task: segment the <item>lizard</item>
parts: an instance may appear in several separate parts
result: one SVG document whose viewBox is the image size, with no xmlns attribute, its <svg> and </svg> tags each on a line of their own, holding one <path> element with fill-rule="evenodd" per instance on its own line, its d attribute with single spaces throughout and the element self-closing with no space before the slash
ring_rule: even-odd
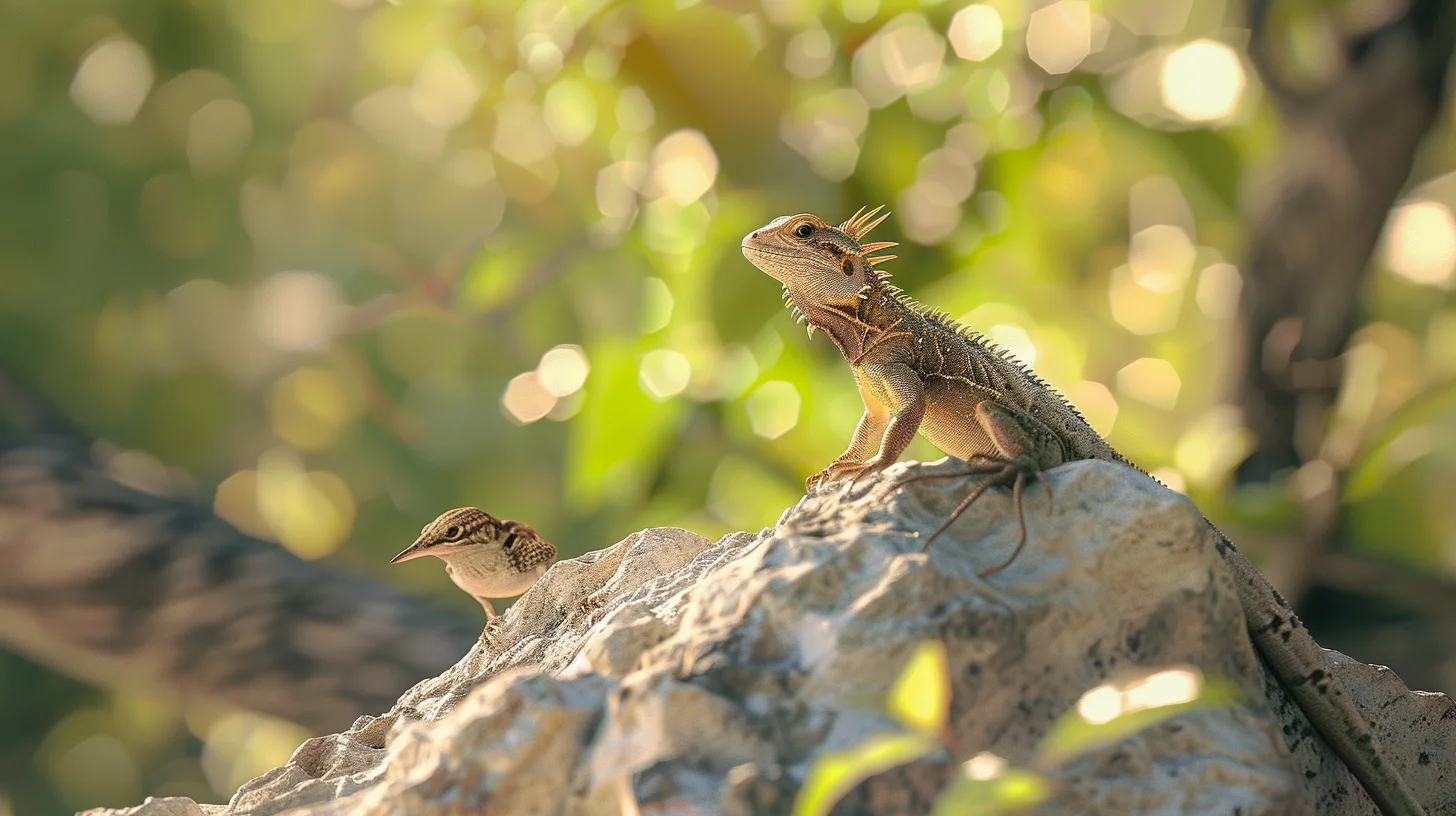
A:
<svg viewBox="0 0 1456 816">
<path fill-rule="evenodd" d="M 487 615 L 486 632 L 498 615 L 490 599 L 516 596 L 526 591 L 558 558 L 557 548 L 545 540 L 531 527 L 523 522 L 499 519 L 475 507 L 463 507 L 447 511 L 423 527 L 418 540 L 390 560 L 391 564 L 426 556 L 436 556 L 445 562 L 447 574 L 455 584 L 481 604 Z"/>
<path fill-rule="evenodd" d="M 923 550 L 991 485 L 1011 486 L 1022 538 L 1006 563 L 983 572 L 982 578 L 1008 565 L 1026 543 L 1026 528 L 1020 493 L 1032 478 L 1045 483 L 1042 471 L 1069 461 L 1095 459 L 1137 467 L 1108 444 L 1067 400 L 1017 359 L 944 313 L 920 304 L 888 282 L 890 276 L 877 266 L 897 256 L 871 254 L 897 245 L 892 242 L 863 242 L 868 233 L 890 215 L 862 209 L 837 227 L 810 213 L 779 217 L 742 238 L 741 251 L 752 264 L 781 284 L 783 296 L 796 321 L 806 323 L 811 340 L 816 330 L 825 332 L 849 365 L 866 408 L 844 453 L 806 480 L 806 487 L 848 480 L 849 484 L 894 465 L 918 432 L 939 449 L 970 464 L 967 472 L 922 478 L 984 474 L 984 478 L 928 539 Z M 1233 577 L 1252 642 L 1317 730 L 1357 778 L 1386 816 L 1414 816 L 1425 813 L 1400 773 L 1386 761 L 1357 707 L 1324 663 L 1321 650 L 1285 600 L 1217 528 L 1217 550 Z"/>
</svg>

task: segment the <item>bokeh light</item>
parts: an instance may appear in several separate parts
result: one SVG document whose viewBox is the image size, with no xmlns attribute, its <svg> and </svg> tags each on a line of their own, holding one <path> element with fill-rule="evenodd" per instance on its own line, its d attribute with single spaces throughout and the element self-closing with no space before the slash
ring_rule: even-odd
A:
<svg viewBox="0 0 1456 816">
<path fill-rule="evenodd" d="M 932 29 L 924 16 L 914 12 L 906 12 L 891 20 L 855 52 L 852 63 L 853 84 L 872 108 L 883 108 L 908 93 L 928 87 L 939 77 L 943 65 L 946 41 L 938 32 Z"/>
<path fill-rule="evenodd" d="M 658 401 L 662 401 L 681 394 L 686 388 L 692 373 L 691 364 L 687 357 L 678 351 L 666 349 L 658 349 L 644 354 L 641 359 L 639 371 L 639 382 L 643 391 Z"/>
<path fill-rule="evenodd" d="M 797 388 L 790 382 L 777 380 L 764 383 L 754 390 L 747 399 L 747 409 L 753 432 L 767 439 L 776 439 L 791 430 L 798 424 L 801 401 Z"/>
<path fill-rule="evenodd" d="M 685 128 L 669 134 L 654 148 L 652 177 L 657 190 L 677 204 L 686 205 L 696 201 L 711 189 L 717 177 L 718 161 L 716 154 L 702 132 Z"/>
<path fill-rule="evenodd" d="M 1003 24 L 1000 14 L 990 5 L 972 4 L 957 12 L 952 19 L 948 34 L 954 51 L 960 58 L 973 61 L 984 61 L 1001 49 L 1003 34 Z"/>
<path fill-rule="evenodd" d="M 214 99 L 201 107 L 190 117 L 187 129 L 186 155 L 193 174 L 199 176 L 214 176 L 229 168 L 247 146 L 252 137 L 253 129 L 251 111 L 239 101 L 230 99 Z"/>
<path fill-rule="evenodd" d="M 1234 265 L 1224 262 L 1218 262 L 1205 267 L 1199 274 L 1195 297 L 1197 305 L 1204 314 L 1213 319 L 1225 320 L 1233 318 L 1237 315 L 1243 285 L 1241 273 Z"/>
<path fill-rule="evenodd" d="M 332 339 L 341 322 L 341 297 L 336 284 L 329 278 L 317 273 L 295 271 L 275 274 L 261 283 L 254 294 L 252 308 L 253 326 L 259 337 L 274 348 L 284 351 L 305 351 L 321 348 Z"/>
<path fill-rule="evenodd" d="M 537 371 L 531 371 L 516 376 L 509 381 L 502 397 L 502 407 L 508 417 L 520 424 L 529 424 L 544 418 L 556 405 L 557 397 L 544 385 Z"/>
<path fill-rule="evenodd" d="M 1073 384 L 1068 390 L 1066 396 L 1094 429 L 1103 436 L 1111 434 L 1114 429 L 1119 410 L 1116 399 L 1109 389 L 1102 383 L 1089 380 L 1083 380 Z"/>
<path fill-rule="evenodd" d="M 1228 118 L 1236 109 L 1244 91 L 1246 80 L 1242 64 L 1237 53 L 1227 44 L 1211 40 L 1199 40 L 1180 47 L 1168 55 L 1163 67 L 1160 82 L 1163 104 L 1176 115 L 1193 122 L 1212 122 Z"/>
<path fill-rule="evenodd" d="M 768 525 L 802 495 L 803 480 L 842 452 L 863 406 L 853 380 L 822 332 L 809 339 L 776 302 L 777 285 L 741 257 L 740 238 L 777 215 L 811 210 L 836 223 L 862 203 L 894 211 L 874 237 L 906 244 L 885 268 L 915 298 L 946 310 L 1032 366 L 1138 465 L 1202 503 L 1222 493 L 1253 440 L 1236 400 L 1245 294 L 1268 290 L 1247 205 L 1290 156 L 1322 171 L 1325 161 L 1299 128 L 1281 128 L 1282 91 L 1255 72 L 1270 63 L 1301 88 L 1357 66 L 1321 39 L 1350 21 L 1316 10 L 1252 61 L 1246 8 L 1179 0 L 898 3 L 876 0 L 609 4 L 234 0 L 214 4 L 133 0 L 126 8 L 42 2 L 0 30 L 0 121 L 13 138 L 0 257 L 0 373 L 37 392 L 90 440 L 107 477 L 138 490 L 207 503 L 236 528 L 301 556 L 390 574 L 382 565 L 446 505 L 469 502 L 551 526 L 566 549 L 604 546 L 615 532 L 672 524 L 711 536 Z M 1291 378 L 1339 376 L 1330 431 L 1274 502 L 1338 489 L 1352 552 L 1388 551 L 1428 570 L 1456 566 L 1456 518 L 1439 500 L 1450 423 L 1424 414 L 1404 427 L 1402 407 L 1456 377 L 1456 309 L 1441 300 L 1456 278 L 1456 159 L 1426 146 L 1389 217 L 1356 312 L 1363 324 L 1332 367 L 1294 365 Z M 225 802 L 239 780 L 278 761 L 298 738 L 244 712 L 203 706 L 160 689 L 156 706 L 56 696 L 41 730 L 17 737 L 35 756 L 12 795 L 16 812 L 55 814 L 180 790 Z M 476 614 L 439 574 L 430 590 Z M 1269 343 L 1289 345 L 1302 327 L 1281 322 Z M 923 439 L 905 458 L 939 456 Z"/>
<path fill-rule="evenodd" d="M 104 40 L 91 47 L 82 57 L 70 87 L 71 100 L 98 125 L 122 125 L 130 122 L 137 116 L 151 89 L 154 79 L 154 72 L 148 54 L 138 43 L 124 36 L 116 36 Z"/>
<path fill-rule="evenodd" d="M 1090 55 L 1092 48 L 1092 13 L 1089 4 L 1081 0 L 1057 0 L 1057 2 L 1039 9 L 1030 16 L 1026 31 L 1026 49 L 1028 57 L 1049 74 L 1064 74 L 1073 70 Z"/>
<path fill-rule="evenodd" d="M 1161 358 L 1144 357 L 1129 363 L 1117 372 L 1117 390 L 1132 398 L 1163 410 L 1172 410 L 1176 405 L 1182 383 L 1177 371 L 1171 363 Z"/>
<path fill-rule="evenodd" d="M 543 354 L 536 372 L 541 385 L 548 392 L 556 398 L 571 396 L 583 386 L 590 371 L 590 365 L 583 349 L 576 345 L 561 345 L 552 348 Z"/>
<path fill-rule="evenodd" d="M 1384 237 L 1384 259 L 1387 266 L 1397 274 L 1413 282 L 1435 286 L 1448 285 L 1456 265 L 1456 219 L 1446 204 L 1436 201 L 1417 201 L 1403 204 L 1391 212 Z"/>
</svg>

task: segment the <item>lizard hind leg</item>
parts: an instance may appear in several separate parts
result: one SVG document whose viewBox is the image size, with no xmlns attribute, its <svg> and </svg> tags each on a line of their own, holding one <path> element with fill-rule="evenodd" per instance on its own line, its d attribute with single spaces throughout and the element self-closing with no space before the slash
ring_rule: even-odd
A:
<svg viewBox="0 0 1456 816">
<path fill-rule="evenodd" d="M 955 478 L 979 475 L 986 476 L 957 506 L 925 541 L 921 551 L 927 551 L 934 540 L 946 530 L 989 488 L 995 486 L 1011 486 L 1013 494 L 1013 504 L 1017 514 L 1019 535 L 1017 544 L 1010 556 L 1000 564 L 980 572 L 978 576 L 984 578 L 1006 568 L 1018 557 L 1025 545 L 1028 537 L 1024 511 L 1023 488 L 1032 477 L 1040 482 L 1047 493 L 1049 507 L 1052 503 L 1052 490 L 1037 463 L 1028 456 L 1007 457 L 980 455 L 971 460 L 972 468 L 956 473 L 919 474 L 896 482 L 895 489 L 912 482 L 938 478 Z"/>
</svg>

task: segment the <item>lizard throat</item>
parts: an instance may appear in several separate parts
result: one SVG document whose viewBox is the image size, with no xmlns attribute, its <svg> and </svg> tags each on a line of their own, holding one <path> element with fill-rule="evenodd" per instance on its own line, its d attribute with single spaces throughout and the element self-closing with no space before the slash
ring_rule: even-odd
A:
<svg viewBox="0 0 1456 816">
<path fill-rule="evenodd" d="M 892 333 L 899 321 L 881 308 L 890 295 L 878 281 L 862 287 L 853 305 L 816 304 L 812 293 L 796 293 L 786 285 L 783 289 L 783 298 L 796 322 L 805 323 L 811 339 L 816 330 L 821 330 L 830 338 L 845 359 L 854 364 L 859 362 L 867 350 Z"/>
</svg>

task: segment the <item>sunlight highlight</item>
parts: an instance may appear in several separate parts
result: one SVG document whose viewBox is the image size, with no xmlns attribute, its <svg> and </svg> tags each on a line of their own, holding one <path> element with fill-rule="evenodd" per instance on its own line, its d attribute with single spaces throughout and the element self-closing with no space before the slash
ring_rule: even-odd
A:
<svg viewBox="0 0 1456 816">
<path fill-rule="evenodd" d="M 1427 200 L 1403 204 L 1391 212 L 1384 239 L 1384 259 L 1387 266 L 1395 273 L 1413 282 L 1435 286 L 1449 285 L 1456 262 L 1456 222 L 1450 209 L 1443 203 Z"/>
<path fill-rule="evenodd" d="M 903 26 L 883 34 L 880 45 L 883 68 L 889 81 L 899 89 L 908 91 L 929 85 L 938 77 L 942 66 L 945 42 L 938 34 L 927 28 L 919 26 Z"/>
<path fill-rule="evenodd" d="M 331 341 L 341 322 L 341 294 L 332 280 L 315 272 L 290 271 L 273 275 L 263 281 L 254 292 L 251 313 L 252 323 L 257 336 L 273 348 L 283 351 L 308 351 L 323 348 Z"/>
<path fill-rule="evenodd" d="M 980 781 L 986 781 L 1000 777 L 1006 772 L 1009 764 L 1005 759 L 991 752 L 984 751 L 973 756 L 962 765 L 962 771 L 967 778 Z"/>
<path fill-rule="evenodd" d="M 1029 19 L 1026 34 L 1027 55 L 1048 74 L 1064 74 L 1073 70 L 1090 55 L 1092 48 L 1092 17 L 1090 6 L 1082 0 L 1060 0 L 1033 13 Z"/>
<path fill-rule="evenodd" d="M 70 86 L 70 96 L 74 104 L 96 123 L 103 125 L 120 125 L 129 123 L 136 117 L 152 88 L 154 73 L 149 56 L 141 45 L 124 36 L 114 36 L 101 41 L 84 54 Z"/>
<path fill-rule="evenodd" d="M 1171 112 L 1190 122 L 1212 122 L 1226 119 L 1234 113 L 1245 90 L 1246 76 L 1238 54 L 1228 44 L 1206 39 L 1187 44 L 1170 53 L 1163 65 L 1159 84 L 1163 103 Z"/>
<path fill-rule="evenodd" d="M 563 147 L 574 148 L 586 141 L 596 129 L 597 107 L 591 88 L 584 83 L 569 79 L 564 79 L 554 83 L 546 93 L 543 103 L 543 118 L 554 138 Z"/>
<path fill-rule="evenodd" d="M 567 397 L 581 389 L 590 371 L 590 365 L 584 350 L 578 345 L 559 345 L 545 352 L 541 358 L 536 372 L 542 387 L 556 398 Z"/>
<path fill-rule="evenodd" d="M 342 430 L 356 415 L 355 407 L 344 386 L 331 370 L 315 367 L 305 367 L 292 372 L 275 382 L 270 390 L 268 403 L 270 426 L 275 435 L 303 451 L 321 451 L 332 445 Z"/>
<path fill-rule="evenodd" d="M 660 402 L 681 394 L 687 388 L 692 372 L 691 363 L 686 356 L 677 351 L 661 349 L 648 352 L 642 356 L 639 371 L 639 385 L 645 393 Z"/>
<path fill-rule="evenodd" d="M 1236 266 L 1226 262 L 1218 262 L 1204 268 L 1199 274 L 1195 295 L 1196 304 L 1204 314 L 1213 319 L 1231 319 L 1237 316 L 1242 289 L 1242 276 Z"/>
<path fill-rule="evenodd" d="M 1129 331 L 1139 335 L 1151 335 L 1168 331 L 1177 326 L 1183 298 L 1181 290 L 1170 292 L 1155 291 L 1139 283 L 1133 274 L 1130 265 L 1123 265 L 1112 269 L 1109 281 L 1109 304 L 1114 320 Z"/>
<path fill-rule="evenodd" d="M 762 384 L 749 395 L 746 404 L 751 426 L 755 434 L 768 439 L 776 439 L 794 428 L 798 423 L 801 404 L 801 399 L 796 387 L 788 381 L 774 380 Z"/>
<path fill-rule="evenodd" d="M 984 61 L 1001 49 L 1003 41 L 1003 24 L 1000 14 L 991 6 L 978 4 L 969 6 L 957 12 L 953 18 L 948 32 L 950 41 L 955 52 L 962 59 L 973 61 Z"/>
<path fill-rule="evenodd" d="M 946 42 L 939 32 L 931 29 L 924 15 L 914 12 L 906 12 L 892 19 L 853 54 L 852 71 L 855 87 L 873 108 L 882 108 L 905 95 L 931 86 L 940 75 L 943 65 Z"/>
<path fill-rule="evenodd" d="M 1171 466 L 1164 466 L 1148 472 L 1153 478 L 1175 492 L 1186 494 L 1187 490 L 1187 481 L 1181 471 Z"/>
<path fill-rule="evenodd" d="M 502 397 L 502 406 L 508 418 L 522 425 L 535 422 L 547 416 L 556 405 L 557 399 L 542 382 L 536 370 L 518 375 L 509 382 Z"/>
<path fill-rule="evenodd" d="M 1009 352 L 1028 367 L 1034 365 L 1037 358 L 1037 347 L 1025 329 L 1018 325 L 1012 324 L 998 324 L 992 326 L 988 332 L 990 339 L 997 345 Z"/>
<path fill-rule="evenodd" d="M 1181 292 L 1191 275 L 1197 251 L 1188 235 L 1179 227 L 1167 224 L 1158 224 L 1141 230 L 1132 236 L 1128 264 L 1133 280 L 1139 285 L 1151 291 L 1166 294 Z"/>
<path fill-rule="evenodd" d="M 1120 391 L 1135 399 L 1163 410 L 1172 410 L 1176 405 L 1181 388 L 1181 381 L 1174 366 L 1166 360 L 1159 358 L 1145 357 L 1128 364 L 1117 373 L 1117 384 Z"/>
<path fill-rule="evenodd" d="M 198 109 L 188 120 L 186 150 L 189 166 L 195 176 L 207 176 L 216 174 L 232 164 L 251 140 L 253 133 L 252 116 L 246 105 L 231 99 L 215 99 Z"/>
<path fill-rule="evenodd" d="M 301 457 L 291 448 L 284 446 L 267 451 L 259 457 L 256 479 L 256 497 L 259 516 L 281 544 L 301 558 L 309 560 L 321 558 L 334 553 L 349 535 L 355 520 L 356 508 L 352 494 L 344 480 L 336 474 L 324 471 L 305 471 Z"/>
<path fill-rule="evenodd" d="M 654 148 L 652 177 L 658 191 L 677 204 L 686 205 L 696 201 L 711 189 L 716 180 L 719 167 L 717 155 L 704 134 L 695 129 L 681 129 L 668 135 Z"/>
<path fill-rule="evenodd" d="M 1197 700 L 1203 692 L 1203 674 L 1194 667 L 1180 667 L 1156 672 L 1126 684 L 1106 683 L 1089 690 L 1080 699 L 1076 707 L 1078 713 L 1086 722 L 1096 725 L 1104 724 L 1120 716 L 1144 710 L 1185 704 Z"/>
<path fill-rule="evenodd" d="M 435 49 L 426 59 L 416 74 L 410 92 L 411 107 L 424 121 L 439 129 L 448 130 L 460 125 L 468 118 L 480 96 L 480 89 L 465 67 L 454 54 L 445 49 Z"/>
<path fill-rule="evenodd" d="M 1082 380 L 1072 385 L 1068 390 L 1066 396 L 1094 429 L 1101 435 L 1105 437 L 1112 432 L 1119 412 L 1119 407 L 1116 399 L 1109 389 L 1102 383 L 1090 380 Z"/>
</svg>

